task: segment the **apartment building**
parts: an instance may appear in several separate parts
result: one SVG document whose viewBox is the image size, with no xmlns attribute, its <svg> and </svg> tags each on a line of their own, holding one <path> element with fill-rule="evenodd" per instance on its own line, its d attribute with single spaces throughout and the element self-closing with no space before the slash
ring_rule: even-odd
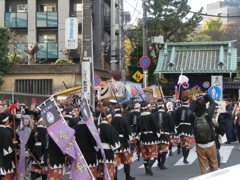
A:
<svg viewBox="0 0 240 180">
<path fill-rule="evenodd" d="M 207 5 L 207 14 L 211 15 L 224 16 L 240 16 L 240 0 L 231 0 L 219 1 L 215 0 L 217 1 L 213 3 Z M 240 20 L 239 17 L 225 17 L 221 19 L 224 25 L 225 24 L 229 22 L 236 22 L 239 24 L 240 24 Z M 208 18 L 212 18 L 214 17 L 204 16 L 203 19 L 203 24 Z M 216 16 L 215 18 L 217 18 Z"/>
<path fill-rule="evenodd" d="M 65 45 L 65 20 L 69 17 L 77 17 L 79 25 L 79 40 L 82 40 L 82 24 L 83 26 L 82 18 L 83 4 L 82 0 L 0 0 L 0 25 L 16 30 L 17 35 L 19 36 L 17 45 L 18 49 L 23 50 L 27 44 L 29 46 L 33 43 L 37 43 L 44 47 L 37 53 L 36 58 L 48 59 L 47 63 L 55 61 L 57 59 L 66 58 L 59 50 L 66 50 Z M 121 16 L 119 5 L 119 0 L 92 0 L 93 18 L 93 50 L 94 68 L 101 68 L 102 61 L 105 61 L 104 69 L 110 70 L 110 63 L 111 62 L 113 54 L 118 63 L 119 59 L 118 50 L 122 48 L 120 46 L 119 28 L 119 24 Z M 79 57 L 78 50 L 71 50 L 71 55 L 75 63 L 79 61 Z M 115 9 L 111 8 L 111 2 L 115 2 Z M 111 21 L 111 16 L 116 18 Z"/>
</svg>

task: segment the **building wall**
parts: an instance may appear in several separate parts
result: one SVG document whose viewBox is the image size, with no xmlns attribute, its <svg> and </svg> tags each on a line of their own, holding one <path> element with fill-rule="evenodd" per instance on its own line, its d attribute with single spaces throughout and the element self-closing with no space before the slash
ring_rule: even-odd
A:
<svg viewBox="0 0 240 180">
<path fill-rule="evenodd" d="M 240 16 L 240 3 L 226 2 L 220 1 L 218 2 L 212 3 L 207 5 L 207 14 L 214 15 L 225 16 L 229 15 L 230 16 Z M 224 25 L 225 24 L 229 22 L 238 22 L 236 23 L 240 24 L 240 19 L 238 18 L 221 18 L 221 19 Z M 212 18 L 217 19 L 217 17 L 213 17 L 205 16 L 203 18 L 203 23 L 205 23 L 205 22 L 208 18 Z"/>
</svg>

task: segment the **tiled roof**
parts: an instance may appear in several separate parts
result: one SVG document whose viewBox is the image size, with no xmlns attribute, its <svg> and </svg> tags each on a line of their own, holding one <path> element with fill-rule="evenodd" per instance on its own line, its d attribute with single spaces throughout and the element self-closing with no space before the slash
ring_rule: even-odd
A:
<svg viewBox="0 0 240 180">
<path fill-rule="evenodd" d="M 181 73 L 181 69 L 185 73 L 236 73 L 237 67 L 237 49 L 232 47 L 232 43 L 236 41 L 220 41 L 218 42 L 192 42 L 170 43 L 165 43 L 164 49 L 160 50 L 159 55 L 158 63 L 154 73 Z"/>
</svg>

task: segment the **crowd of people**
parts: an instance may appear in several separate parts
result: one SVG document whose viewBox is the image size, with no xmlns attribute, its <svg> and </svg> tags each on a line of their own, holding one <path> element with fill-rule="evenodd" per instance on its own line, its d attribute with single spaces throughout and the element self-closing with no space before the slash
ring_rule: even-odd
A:
<svg viewBox="0 0 240 180">
<path fill-rule="evenodd" d="M 63 104 L 58 104 L 60 110 L 68 126 L 74 129 L 76 141 L 89 167 L 90 172 L 95 179 L 104 180 L 104 169 L 103 162 L 107 163 L 108 174 L 109 180 L 118 180 L 117 172 L 119 164 L 123 164 L 126 180 L 132 180 L 137 179 L 131 175 L 132 156 L 135 152 L 142 157 L 146 175 L 153 175 L 152 165 L 157 161 L 160 170 L 167 170 L 165 164 L 167 155 L 172 156 L 172 147 L 175 143 L 178 148 L 178 154 L 182 154 L 184 164 L 188 164 L 188 157 L 190 149 L 191 141 L 194 135 L 196 143 L 196 151 L 200 167 L 201 174 L 207 174 L 208 165 L 212 172 L 220 168 L 220 156 L 219 151 L 221 144 L 219 140 L 226 133 L 227 139 L 226 143 L 230 143 L 240 139 L 240 104 L 231 105 L 231 99 L 226 99 L 226 112 L 221 114 L 217 112 L 218 106 L 208 94 L 200 95 L 192 95 L 191 101 L 187 96 L 182 97 L 180 102 L 173 102 L 169 99 L 158 99 L 155 103 L 137 102 L 130 108 L 127 103 L 120 104 L 115 100 L 110 100 L 108 103 L 103 101 L 98 104 L 95 109 L 91 109 L 92 115 L 101 140 L 101 145 L 104 150 L 106 159 L 103 158 L 96 142 L 86 124 L 81 114 L 80 105 L 74 106 Z M 41 116 L 40 110 L 36 108 L 34 103 L 29 107 L 15 99 L 13 102 L 6 100 L 0 102 L 0 180 L 13 180 L 16 167 L 16 157 L 20 148 L 25 148 L 25 164 L 26 172 L 24 180 L 34 180 L 40 177 L 44 180 L 60 180 L 64 174 L 64 167 L 71 166 L 71 159 L 68 155 L 63 153 L 48 133 L 45 125 L 45 121 Z M 19 136 L 22 121 L 25 133 L 25 147 L 20 147 L 20 143 Z"/>
</svg>

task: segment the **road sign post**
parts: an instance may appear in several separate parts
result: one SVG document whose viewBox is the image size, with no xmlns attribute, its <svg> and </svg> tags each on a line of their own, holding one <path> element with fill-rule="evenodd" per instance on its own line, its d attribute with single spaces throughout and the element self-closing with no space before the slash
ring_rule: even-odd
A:
<svg viewBox="0 0 240 180">
<path fill-rule="evenodd" d="M 136 71 L 134 75 L 132 77 L 135 81 L 140 82 L 144 76 L 143 75 L 141 72 L 137 71 Z"/>
<path fill-rule="evenodd" d="M 144 56 L 140 58 L 139 63 L 140 65 L 143 69 L 144 78 L 143 82 L 143 86 L 145 89 L 148 85 L 147 83 L 148 73 L 148 67 L 150 66 L 151 62 L 150 58 L 146 56 Z"/>
</svg>

